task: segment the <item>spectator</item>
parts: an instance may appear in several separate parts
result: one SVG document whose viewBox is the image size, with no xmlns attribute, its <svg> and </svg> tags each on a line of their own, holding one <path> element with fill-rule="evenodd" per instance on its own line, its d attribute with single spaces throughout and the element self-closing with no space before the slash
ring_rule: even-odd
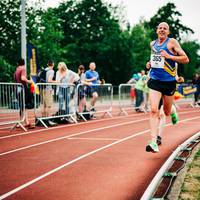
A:
<svg viewBox="0 0 200 200">
<path fill-rule="evenodd" d="M 135 83 L 140 79 L 141 75 L 140 73 L 135 74 L 135 72 L 132 77 L 127 83 L 128 84 L 134 84 Z"/>
<path fill-rule="evenodd" d="M 27 110 L 26 110 L 28 102 L 30 101 L 29 96 L 30 92 L 28 90 L 28 84 L 32 84 L 34 82 L 31 80 L 27 79 L 27 77 L 25 65 L 25 60 L 21 58 L 18 62 L 16 70 L 14 74 L 14 79 L 16 83 L 21 83 L 23 85 L 25 94 L 25 102 L 23 102 L 23 97 L 21 91 L 17 92 L 17 96 L 19 104 L 20 110 L 20 117 L 23 117 L 24 114 L 25 118 L 25 127 L 29 128 L 33 128 L 33 127 L 30 123 L 28 117 Z M 25 105 L 25 113 L 23 113 L 24 111 L 24 103 Z"/>
<path fill-rule="evenodd" d="M 84 85 L 80 85 L 79 89 L 78 93 L 79 91 L 78 100 L 78 112 L 81 113 L 85 110 L 86 110 L 86 88 L 85 88 L 86 83 L 85 72 L 84 74 L 85 70 L 85 69 L 83 65 L 80 65 L 78 68 L 78 74 L 80 78 L 80 83 Z"/>
<path fill-rule="evenodd" d="M 141 76 L 137 82 L 136 81 L 135 88 L 136 100 L 135 104 L 135 108 L 136 112 L 143 112 L 140 107 L 141 105 L 144 100 L 144 89 L 146 92 L 145 88 L 146 90 L 147 79 L 147 75 L 145 75 L 145 71 L 143 69 L 141 72 Z"/>
<path fill-rule="evenodd" d="M 130 95 L 131 101 L 131 105 L 134 105 L 135 99 L 135 86 L 133 85 L 130 87 Z M 133 74 L 132 78 L 126 83 L 128 84 L 135 84 L 137 82 L 136 77 L 137 79 L 137 74 Z"/>
<path fill-rule="evenodd" d="M 81 82 L 85 82 L 85 67 L 82 65 L 81 64 L 78 68 L 78 74 L 80 78 L 80 82 L 83 83 Z"/>
<path fill-rule="evenodd" d="M 95 112 L 95 104 L 98 98 L 98 95 L 97 90 L 98 86 L 95 84 L 99 84 L 101 83 L 99 79 L 99 75 L 97 71 L 95 71 L 96 67 L 96 64 L 93 62 L 92 61 L 89 65 L 89 70 L 87 70 L 85 74 L 86 80 L 88 82 L 93 84 L 93 86 L 89 86 L 89 92 L 88 90 L 90 97 L 91 95 L 91 100 L 90 105 L 91 103 L 90 110 L 90 111 Z"/>
<path fill-rule="evenodd" d="M 53 99 L 54 91 L 51 85 L 47 85 L 46 88 L 43 84 L 42 95 L 43 99 L 42 100 L 42 116 L 45 117 L 49 117 L 51 108 L 52 108 L 53 103 Z M 46 73 L 46 83 L 55 83 L 58 81 L 53 80 L 54 74 L 54 69 L 53 71 L 54 66 L 54 62 L 51 60 L 49 60 L 46 69 L 45 67 Z M 57 124 L 50 120 L 48 120 L 46 121 L 47 125 L 53 126 Z"/>
<path fill-rule="evenodd" d="M 131 86 L 130 91 L 131 104 L 134 105 L 135 103 L 136 96 L 135 91 L 135 85 L 140 78 L 141 76 L 141 74 L 139 73 L 135 74 L 137 73 L 134 73 L 130 80 L 126 83 L 129 84 L 135 84 Z"/>
<path fill-rule="evenodd" d="M 72 94 L 73 90 L 72 85 L 80 79 L 77 73 L 76 73 L 71 70 L 69 70 L 64 62 L 60 62 L 58 65 L 58 70 L 56 74 L 56 81 L 62 83 L 66 85 L 63 85 L 59 86 L 58 92 L 59 102 L 59 112 L 61 112 L 64 114 L 69 114 L 70 112 L 70 105 L 69 107 L 70 101 L 70 95 Z M 64 113 L 62 112 L 64 104 L 65 101 L 65 109 Z"/>
<path fill-rule="evenodd" d="M 197 89 L 195 93 L 194 94 L 194 106 L 198 106 L 198 102 L 200 93 L 200 75 L 197 73 L 196 73 L 193 75 L 192 84 L 196 86 Z"/>
</svg>

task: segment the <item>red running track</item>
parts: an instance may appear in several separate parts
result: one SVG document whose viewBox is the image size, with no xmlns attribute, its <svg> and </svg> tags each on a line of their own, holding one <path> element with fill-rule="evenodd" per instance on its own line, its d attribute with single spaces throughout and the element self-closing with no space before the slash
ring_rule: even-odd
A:
<svg viewBox="0 0 200 200">
<path fill-rule="evenodd" d="M 103 200 L 139 200 L 146 188 L 161 166 L 176 147 L 188 138 L 200 130 L 200 110 L 196 108 L 194 109 L 187 109 L 179 111 L 180 122 L 176 125 L 167 124 L 163 134 L 163 144 L 160 149 L 160 153 L 154 154 L 145 152 L 145 146 L 150 137 L 148 120 L 150 114 L 134 114 L 124 117 L 124 116 L 92 121 L 78 124 L 61 126 L 48 129 L 33 130 L 27 133 L 23 133 L 19 131 L 15 133 L 5 133 L 0 135 L 0 164 L 1 168 L 0 173 L 0 199 L 31 200 Z"/>
</svg>

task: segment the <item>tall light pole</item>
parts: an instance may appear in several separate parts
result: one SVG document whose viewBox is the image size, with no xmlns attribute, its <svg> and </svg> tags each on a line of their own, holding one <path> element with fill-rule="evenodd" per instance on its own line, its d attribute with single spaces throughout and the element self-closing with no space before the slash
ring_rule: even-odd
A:
<svg viewBox="0 0 200 200">
<path fill-rule="evenodd" d="M 25 3 L 26 5 L 25 1 L 27 0 L 21 0 L 21 56 L 25 61 L 25 68 L 26 66 L 26 23 L 25 8 Z"/>
</svg>

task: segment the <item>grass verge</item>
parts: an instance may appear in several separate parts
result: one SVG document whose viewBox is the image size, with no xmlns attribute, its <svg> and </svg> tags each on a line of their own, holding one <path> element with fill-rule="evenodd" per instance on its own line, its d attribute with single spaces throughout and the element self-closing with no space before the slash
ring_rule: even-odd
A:
<svg viewBox="0 0 200 200">
<path fill-rule="evenodd" d="M 196 154 L 192 163 L 190 165 L 189 163 L 189 168 L 183 184 L 181 190 L 180 194 L 178 199 L 181 200 L 200 200 L 200 149 L 199 149 Z"/>
</svg>

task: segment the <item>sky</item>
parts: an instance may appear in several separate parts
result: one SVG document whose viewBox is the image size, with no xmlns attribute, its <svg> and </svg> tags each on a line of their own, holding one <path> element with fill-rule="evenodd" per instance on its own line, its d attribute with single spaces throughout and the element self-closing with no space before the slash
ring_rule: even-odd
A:
<svg viewBox="0 0 200 200">
<path fill-rule="evenodd" d="M 149 20 L 152 16 L 156 14 L 159 8 L 165 5 L 169 2 L 173 2 L 176 6 L 176 10 L 180 12 L 183 15 L 180 18 L 182 24 L 191 28 L 195 33 L 196 34 L 184 36 L 188 39 L 193 39 L 198 40 L 199 43 L 200 41 L 200 0 L 103 0 L 104 2 L 108 2 L 114 4 L 112 5 L 117 5 L 121 4 L 124 5 L 125 9 L 125 14 L 127 19 L 130 23 L 132 26 L 138 23 L 141 17 L 145 18 L 143 19 Z M 45 0 L 45 7 L 53 7 L 58 5 L 58 3 L 64 0 Z"/>
</svg>

